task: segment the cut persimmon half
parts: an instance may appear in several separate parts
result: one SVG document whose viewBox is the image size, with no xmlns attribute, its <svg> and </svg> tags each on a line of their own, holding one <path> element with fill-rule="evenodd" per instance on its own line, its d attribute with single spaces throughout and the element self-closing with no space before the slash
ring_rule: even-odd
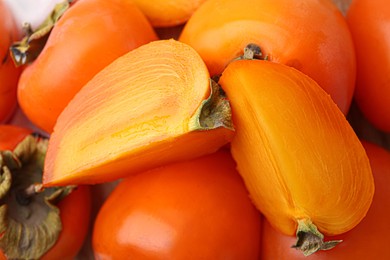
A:
<svg viewBox="0 0 390 260">
<path fill-rule="evenodd" d="M 45 186 L 76 184 L 93 184 L 115 180 L 131 174 L 173 162 L 189 159 L 214 152 L 231 140 L 234 132 L 231 120 L 231 109 L 228 101 L 219 87 L 211 80 L 206 66 L 196 51 L 185 44 L 172 39 L 155 41 L 140 47 L 120 57 L 100 72 L 84 86 L 59 116 L 49 142 L 45 163 L 43 181 Z"/>
</svg>

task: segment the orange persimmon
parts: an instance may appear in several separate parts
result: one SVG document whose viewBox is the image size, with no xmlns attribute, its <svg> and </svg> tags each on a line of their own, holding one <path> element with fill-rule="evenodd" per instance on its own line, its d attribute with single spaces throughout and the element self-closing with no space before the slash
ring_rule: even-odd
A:
<svg viewBox="0 0 390 260">
<path fill-rule="evenodd" d="M 230 123 L 230 105 L 214 84 L 210 84 L 209 74 L 206 66 L 199 55 L 188 45 L 172 39 L 155 41 L 140 47 L 119 58 L 104 69 L 85 85 L 64 110 L 58 119 L 51 137 L 45 163 L 43 182 L 48 186 L 56 185 L 105 182 L 123 177 L 129 174 L 168 163 L 191 158 L 213 152 L 231 140 L 233 133 Z"/>
<path fill-rule="evenodd" d="M 63 14 L 54 26 L 42 51 L 34 62 L 25 69 L 21 76 L 18 87 L 18 100 L 23 111 L 26 115 L 35 125 L 49 133 L 51 133 L 58 116 L 75 94 L 98 72 L 118 57 L 139 46 L 157 39 L 156 35 L 152 27 L 143 14 L 132 1 L 108 0 L 82 0 L 75 3 Z"/>
<path fill-rule="evenodd" d="M 185 23 L 192 15 L 206 0 L 163 0 L 154 1 L 146 0 L 132 0 L 140 9 L 145 15 L 154 27 L 170 27 L 180 25 Z"/>
<path fill-rule="evenodd" d="M 365 117 L 377 128 L 390 134 L 390 77 L 389 73 L 390 69 L 390 36 L 389 32 L 390 18 L 389 0 L 353 0 L 348 10 L 346 18 L 348 24 L 356 47 L 357 67 L 357 75 L 355 97 L 356 102 Z"/>
<path fill-rule="evenodd" d="M 388 235 L 390 231 L 390 192 L 389 188 L 390 182 L 390 152 L 379 146 L 370 142 L 362 141 L 364 147 L 369 158 L 375 182 L 375 192 L 372 204 L 365 218 L 354 228 L 345 234 L 339 235 L 334 238 L 343 240 L 343 243 L 331 250 L 318 252 L 309 258 L 315 260 L 326 260 L 330 259 L 337 260 L 375 259 L 380 260 L 390 259 L 390 251 L 387 249 L 390 244 L 390 239 Z M 265 260 L 284 259 L 295 260 L 302 259 L 307 259 L 295 250 L 290 250 L 286 249 L 294 243 L 294 237 L 284 235 L 272 228 L 266 220 L 262 227 L 263 233 L 261 259 Z"/>
<path fill-rule="evenodd" d="M 0 151 L 3 150 L 13 150 L 25 137 L 33 132 L 31 129 L 14 125 L 6 124 L 0 124 Z"/>
<path fill-rule="evenodd" d="M 371 203 L 374 191 L 374 185 L 369 161 L 362 145 L 349 123 L 333 101 L 314 80 L 294 68 L 281 64 L 259 60 L 240 60 L 230 63 L 223 73 L 219 82 L 232 106 L 232 117 L 236 133 L 231 143 L 231 151 L 254 202 L 259 209 L 276 229 L 285 234 L 292 235 L 297 233 L 298 240 L 296 245 L 306 254 L 310 254 L 319 249 L 327 249 L 338 242 L 322 242 L 323 234 L 334 235 L 348 231 L 358 224 L 364 217 Z M 313 235 L 319 238 L 315 242 L 318 247 L 306 248 L 305 239 Z"/>
<path fill-rule="evenodd" d="M 5 1 L 0 0 L 0 15 L 1 19 L 0 26 L 0 97 L 0 123 L 5 122 L 10 118 L 17 105 L 17 88 L 19 77 L 23 69 L 15 66 L 9 53 L 9 48 L 14 40 L 15 42 L 20 36 L 20 32 L 10 9 Z"/>
<path fill-rule="evenodd" d="M 184 27 L 179 40 L 188 44 L 197 50 L 206 63 L 212 76 L 222 73 L 227 64 L 240 55 L 247 44 L 254 43 L 260 46 L 264 59 L 291 66 L 305 73 L 315 80 L 325 91 L 329 93 L 344 114 L 348 112 L 355 87 L 356 65 L 353 41 L 343 15 L 330 0 L 225 0 L 208 0 L 196 10 Z"/>
<path fill-rule="evenodd" d="M 260 254 L 261 216 L 252 203 L 242 180 L 235 168 L 235 163 L 230 154 L 225 148 L 213 154 L 190 160 L 164 166 L 126 178 L 115 188 L 103 205 L 98 214 L 93 229 L 92 242 L 95 259 L 219 259 L 258 260 Z"/>
</svg>

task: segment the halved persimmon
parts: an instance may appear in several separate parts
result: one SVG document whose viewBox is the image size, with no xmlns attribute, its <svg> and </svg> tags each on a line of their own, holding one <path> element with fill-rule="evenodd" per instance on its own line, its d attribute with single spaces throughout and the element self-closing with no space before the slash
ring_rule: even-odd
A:
<svg viewBox="0 0 390 260">
<path fill-rule="evenodd" d="M 230 105 L 216 86 L 210 83 L 208 70 L 202 59 L 190 46 L 175 40 L 159 40 L 142 46 L 119 58 L 104 69 L 85 85 L 60 115 L 51 136 L 44 171 L 44 182 L 45 186 L 85 183 L 97 183 L 117 179 L 139 171 L 176 161 L 188 159 L 213 152 L 231 140 L 233 133 L 230 118 Z"/>
<path fill-rule="evenodd" d="M 314 80 L 292 67 L 268 61 L 256 60 L 238 60 L 229 64 L 222 74 L 219 82 L 225 92 L 232 106 L 232 117 L 235 128 L 235 134 L 231 144 L 231 150 L 239 171 L 245 182 L 255 204 L 275 229 L 285 234 L 292 235 L 297 234 L 298 239 L 295 246 L 308 255 L 320 249 L 329 249 L 339 241 L 323 241 L 324 235 L 336 235 L 352 229 L 363 219 L 370 206 L 374 192 L 374 183 L 368 158 L 360 141 L 345 117 L 330 97 Z"/>
</svg>

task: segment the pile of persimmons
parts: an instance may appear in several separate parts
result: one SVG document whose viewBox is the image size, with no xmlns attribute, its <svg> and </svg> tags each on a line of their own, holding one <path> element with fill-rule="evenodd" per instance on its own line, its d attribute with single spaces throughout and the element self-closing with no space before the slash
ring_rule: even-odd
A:
<svg viewBox="0 0 390 260">
<path fill-rule="evenodd" d="M 60 1 L 40 26 L 17 25 L 13 13 L 5 1 L 0 0 L 0 124 L 0 259 L 305 259 L 389 259 L 390 177 L 390 39 L 387 32 L 390 21 L 390 11 L 385 0 L 354 0 L 350 1 L 312 0 L 201 0 L 194 1 L 96 0 Z M 344 4 L 347 8 L 342 10 L 335 4 Z"/>
</svg>

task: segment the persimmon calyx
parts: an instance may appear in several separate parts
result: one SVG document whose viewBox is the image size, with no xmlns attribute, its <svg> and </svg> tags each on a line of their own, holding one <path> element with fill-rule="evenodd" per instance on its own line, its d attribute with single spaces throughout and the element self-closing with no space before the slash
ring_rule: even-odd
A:
<svg viewBox="0 0 390 260">
<path fill-rule="evenodd" d="M 72 191 L 74 187 L 42 188 L 42 169 L 48 143 L 48 139 L 29 135 L 22 141 L 18 145 L 13 151 L 6 150 L 0 152 L 0 248 L 5 255 L 10 259 L 38 259 L 43 255 L 55 244 L 61 231 L 62 227 L 59 209 L 54 205 Z"/>
<path fill-rule="evenodd" d="M 30 23 L 24 23 L 23 28 L 25 35 L 22 40 L 14 43 L 10 47 L 10 53 L 14 63 L 16 66 L 20 66 L 26 64 L 35 60 L 38 56 L 42 50 L 45 45 L 49 35 L 52 29 L 59 19 L 69 7 L 72 0 L 64 0 L 64 1 L 57 3 L 52 11 L 39 27 L 33 30 Z"/>
<path fill-rule="evenodd" d="M 231 108 L 230 103 L 221 87 L 212 79 L 210 79 L 210 95 L 207 99 L 202 102 L 197 111 L 190 121 L 190 130 L 206 130 L 215 129 L 220 127 L 224 127 L 233 131 L 234 129 L 232 119 Z"/>
<path fill-rule="evenodd" d="M 243 51 L 243 55 L 242 55 L 234 59 L 235 60 L 251 60 L 255 59 L 262 60 L 268 60 L 268 55 L 266 55 L 264 56 L 261 50 L 260 46 L 254 43 L 250 43 L 246 45 Z"/>
<path fill-rule="evenodd" d="M 306 257 L 320 250 L 327 250 L 331 249 L 343 241 L 341 240 L 324 241 L 324 235 L 318 231 L 317 227 L 313 224 L 311 220 L 307 219 L 298 219 L 298 226 L 296 234 L 297 238 L 296 244 L 291 247 L 295 248 L 301 251 Z"/>
</svg>

